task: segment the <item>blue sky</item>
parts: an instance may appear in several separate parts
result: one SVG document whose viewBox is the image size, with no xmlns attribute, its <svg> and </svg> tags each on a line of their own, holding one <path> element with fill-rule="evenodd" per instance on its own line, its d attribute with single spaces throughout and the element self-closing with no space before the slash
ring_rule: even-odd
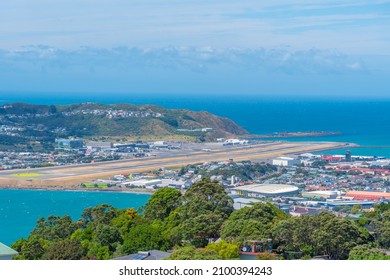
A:
<svg viewBox="0 0 390 280">
<path fill-rule="evenodd" d="M 133 0 L 55 0 L 1 0 L 0 8 L 0 92 L 17 91 L 166 93 L 185 94 L 190 93 L 211 94 L 292 95 L 328 96 L 366 96 L 389 97 L 390 27 L 390 1 L 324 1 L 288 0 L 265 1 L 246 0 L 240 1 L 222 0 Z"/>
</svg>

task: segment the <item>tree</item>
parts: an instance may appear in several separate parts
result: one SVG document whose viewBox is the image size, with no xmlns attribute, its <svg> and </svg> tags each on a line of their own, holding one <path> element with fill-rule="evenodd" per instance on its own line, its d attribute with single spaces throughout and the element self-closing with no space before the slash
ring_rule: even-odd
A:
<svg viewBox="0 0 390 280">
<path fill-rule="evenodd" d="M 78 260 L 82 258 L 86 255 L 86 251 L 79 240 L 73 239 L 65 239 L 52 244 L 48 249 L 46 253 L 43 254 L 42 259 L 55 260 Z"/>
<path fill-rule="evenodd" d="M 96 227 L 92 241 L 95 242 L 101 246 L 107 246 L 110 250 L 110 252 L 114 251 L 118 244 L 122 243 L 122 239 L 118 229 L 115 227 L 103 224 L 101 224 Z"/>
<path fill-rule="evenodd" d="M 196 212 L 199 213 L 210 211 L 220 214 L 226 217 L 230 215 L 233 211 L 233 201 L 227 194 L 223 188 L 218 181 L 212 181 L 207 178 L 205 178 L 200 181 L 192 185 L 186 192 L 183 197 L 183 202 L 184 206 L 182 210 L 184 210 L 186 216 L 190 217 L 194 215 L 190 211 L 197 209 Z"/>
<path fill-rule="evenodd" d="M 142 219 L 142 215 L 141 217 L 133 208 L 131 208 L 124 211 L 118 216 L 111 220 L 110 225 L 117 228 L 119 231 L 122 237 L 130 230 L 131 226 L 137 222 L 138 220 Z"/>
<path fill-rule="evenodd" d="M 372 245 L 366 244 L 362 245 L 359 245 L 351 249 L 348 260 L 383 260 L 390 259 L 390 257 L 380 250 L 376 248 L 373 248 Z"/>
<path fill-rule="evenodd" d="M 99 224 L 110 224 L 111 220 L 120 215 L 121 211 L 108 204 L 102 204 L 95 207 L 90 207 L 84 210 L 82 214 L 82 220 L 81 220 L 84 226 L 84 227 L 90 223 L 92 223 L 93 227 L 97 226 Z"/>
<path fill-rule="evenodd" d="M 182 197 L 181 204 L 178 208 L 171 212 L 166 221 L 166 231 L 176 233 L 170 236 L 177 240 L 186 240 L 192 242 L 200 246 L 207 245 L 208 239 L 215 239 L 219 237 L 220 228 L 222 224 L 228 217 L 233 210 L 233 200 L 227 194 L 219 182 L 208 179 L 204 179 L 192 185 Z"/>
<path fill-rule="evenodd" d="M 190 219 L 185 220 L 182 224 L 182 233 L 183 237 L 187 240 L 195 241 L 196 240 L 200 242 L 200 245 L 202 240 L 213 239 L 217 239 L 219 236 L 220 229 L 224 221 L 223 215 L 215 213 L 209 212 L 205 214 L 200 214 L 197 216 Z"/>
<path fill-rule="evenodd" d="M 145 207 L 144 213 L 146 218 L 154 219 L 158 219 L 162 220 L 169 216 L 170 213 L 180 205 L 181 192 L 173 188 L 162 188 L 155 192 L 149 199 Z"/>
<path fill-rule="evenodd" d="M 380 223 L 379 234 L 378 243 L 379 241 L 380 246 L 387 249 L 390 248 L 390 221 L 384 221 Z"/>
<path fill-rule="evenodd" d="M 256 256 L 256 260 L 276 260 L 278 259 L 276 255 L 272 253 L 268 252 L 264 252 L 262 253 L 261 253 Z"/>
<path fill-rule="evenodd" d="M 165 259 L 168 260 L 221 260 L 222 258 L 220 255 L 213 250 L 201 249 L 194 249 L 196 248 L 190 246 L 186 246 L 175 250 L 174 251 L 170 256 Z"/>
<path fill-rule="evenodd" d="M 351 213 L 355 214 L 361 212 L 362 208 L 362 206 L 360 205 L 354 205 L 351 209 Z"/>
<path fill-rule="evenodd" d="M 221 234 L 222 238 L 227 239 L 234 239 L 238 238 L 239 240 L 244 241 L 247 239 L 255 239 L 270 238 L 272 227 L 278 223 L 279 221 L 287 219 L 288 216 L 282 211 L 270 203 L 257 203 L 250 207 L 245 207 L 233 212 L 227 220 L 223 223 Z"/>
<path fill-rule="evenodd" d="M 354 247 L 358 245 L 367 243 L 370 239 L 369 233 L 364 228 L 359 228 L 357 224 L 349 220 L 343 218 L 341 219 L 330 213 L 326 212 L 322 212 L 315 216 L 305 216 L 295 217 L 287 221 L 280 222 L 273 230 L 273 236 L 274 242 L 278 245 L 280 249 L 297 252 L 307 257 L 315 255 L 327 255 L 332 259 L 347 259 L 350 250 Z"/>
<path fill-rule="evenodd" d="M 320 224 L 320 227 L 315 230 L 313 234 L 313 239 L 315 246 L 317 252 L 324 255 L 328 255 L 330 259 L 347 259 L 351 249 L 356 246 L 367 242 L 366 238 L 356 224 L 348 220 L 344 219 L 339 219 L 334 216 L 329 218 Z"/>
<path fill-rule="evenodd" d="M 20 246 L 19 250 L 19 254 L 17 257 L 18 259 L 33 260 L 39 260 L 45 252 L 50 243 L 49 241 L 45 241 L 45 240 L 36 235 L 30 235 L 24 242 L 20 242 L 22 243 L 21 245 L 19 241 L 16 245 Z"/>
<path fill-rule="evenodd" d="M 238 245 L 226 242 L 225 240 L 221 240 L 221 241 L 214 243 L 208 244 L 206 247 L 207 250 L 212 250 L 216 252 L 221 258 L 225 260 L 234 259 L 238 259 L 239 255 L 239 249 Z"/>
<path fill-rule="evenodd" d="M 70 237 L 70 236 L 78 227 L 77 223 L 72 220 L 70 216 L 66 215 L 62 217 L 51 215 L 46 219 L 42 218 L 38 219 L 36 227 L 32 230 L 32 235 L 36 235 L 46 240 L 54 242 L 60 240 Z"/>
<path fill-rule="evenodd" d="M 148 223 L 150 222 L 146 221 L 145 222 L 134 226 L 130 229 L 129 233 L 125 236 L 122 248 L 121 247 L 122 253 L 126 254 L 135 253 L 139 251 L 145 251 L 155 249 L 164 251 L 170 249 L 172 246 L 168 239 L 167 239 L 162 232 L 162 224 L 159 222 Z"/>
</svg>

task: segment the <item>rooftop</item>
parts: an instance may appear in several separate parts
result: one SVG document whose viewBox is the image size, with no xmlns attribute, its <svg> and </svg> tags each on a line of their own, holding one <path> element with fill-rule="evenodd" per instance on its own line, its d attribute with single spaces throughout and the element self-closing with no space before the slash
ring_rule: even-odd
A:
<svg viewBox="0 0 390 280">
<path fill-rule="evenodd" d="M 251 185 L 246 185 L 234 188 L 236 189 L 234 190 L 239 190 L 244 191 L 261 193 L 266 194 L 279 194 L 293 192 L 298 191 L 298 187 L 292 186 L 293 185 L 277 184 L 255 184 Z"/>
<path fill-rule="evenodd" d="M 167 258 L 171 253 L 166 252 L 157 250 L 151 250 L 149 251 L 141 251 L 135 254 L 132 254 L 116 258 L 113 260 L 161 260 Z"/>
<path fill-rule="evenodd" d="M 18 252 L 7 246 L 0 242 L 0 256 L 10 256 L 17 255 L 18 253 Z"/>
</svg>

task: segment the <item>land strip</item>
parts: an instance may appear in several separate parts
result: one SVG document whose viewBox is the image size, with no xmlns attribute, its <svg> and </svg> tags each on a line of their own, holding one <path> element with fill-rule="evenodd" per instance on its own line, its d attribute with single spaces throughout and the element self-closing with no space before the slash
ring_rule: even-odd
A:
<svg viewBox="0 0 390 280">
<path fill-rule="evenodd" d="M 235 161 L 250 160 L 265 160 L 284 155 L 294 154 L 349 147 L 348 143 L 322 142 L 271 142 L 267 143 L 235 147 L 226 147 L 216 145 L 214 149 L 200 150 L 192 150 L 162 153 L 157 157 L 151 157 L 139 159 L 130 159 L 79 165 L 61 166 L 42 168 L 11 170 L 0 171 L 0 188 L 61 188 L 74 187 L 83 182 L 99 178 L 107 178 L 116 174 L 125 174 L 150 171 L 160 168 L 179 167 L 184 165 L 210 161 L 225 161 L 229 159 L 234 159 Z M 30 177 L 24 175 L 24 173 L 32 173 L 35 175 Z"/>
</svg>

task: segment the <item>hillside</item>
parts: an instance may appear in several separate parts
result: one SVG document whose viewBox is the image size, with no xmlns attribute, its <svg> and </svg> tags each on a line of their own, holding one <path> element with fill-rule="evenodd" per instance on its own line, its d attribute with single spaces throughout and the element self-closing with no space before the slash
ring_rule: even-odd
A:
<svg viewBox="0 0 390 280">
<path fill-rule="evenodd" d="M 27 145 L 32 142 L 36 145 L 48 145 L 53 142 L 55 138 L 66 137 L 82 137 L 86 138 L 99 137 L 143 137 L 159 139 L 175 136 L 198 141 L 214 140 L 220 137 L 235 137 L 249 133 L 231 120 L 205 112 L 196 112 L 187 110 L 167 109 L 159 106 L 149 105 L 113 104 L 84 103 L 68 105 L 37 105 L 21 103 L 5 104 L 0 109 L 0 149 L 9 146 Z"/>
</svg>

